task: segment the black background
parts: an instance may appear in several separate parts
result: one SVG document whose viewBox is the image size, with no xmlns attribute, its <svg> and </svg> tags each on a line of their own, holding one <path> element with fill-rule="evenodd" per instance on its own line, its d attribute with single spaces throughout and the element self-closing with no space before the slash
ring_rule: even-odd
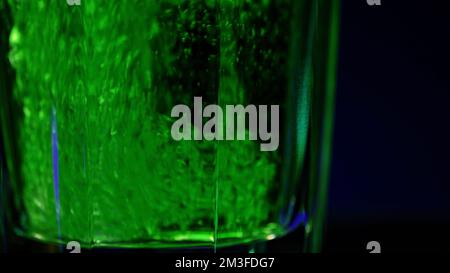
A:
<svg viewBox="0 0 450 273">
<path fill-rule="evenodd" d="M 335 253 L 350 252 L 367 253 L 366 246 L 369 241 L 378 241 L 381 245 L 381 251 L 389 253 L 410 252 L 450 253 L 450 68 L 450 10 L 446 0 L 382 0 L 382 6 L 369 6 L 365 0 L 342 0 L 338 75 L 333 156 L 329 194 L 329 207 L 324 249 L 324 253 Z M 276 252 L 299 251 L 298 244 L 303 232 L 299 231 L 269 245 Z"/>
<path fill-rule="evenodd" d="M 384 0 L 381 6 L 368 6 L 365 0 L 342 0 L 340 58 L 336 110 L 333 163 L 330 190 L 328 229 L 325 250 L 330 252 L 353 251 L 364 251 L 368 241 L 376 240 L 381 243 L 382 251 L 392 252 L 403 251 L 448 251 L 450 238 L 450 82 L 449 66 L 450 62 L 450 10 L 446 1 Z"/>
</svg>

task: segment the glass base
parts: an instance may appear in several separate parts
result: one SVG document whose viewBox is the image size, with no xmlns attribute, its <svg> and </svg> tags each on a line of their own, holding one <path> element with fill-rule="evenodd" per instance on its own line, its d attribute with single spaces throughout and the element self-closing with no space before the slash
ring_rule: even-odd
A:
<svg viewBox="0 0 450 273">
<path fill-rule="evenodd" d="M 257 234 L 252 238 L 248 237 L 244 240 L 235 238 L 226 240 L 222 238 L 222 242 L 215 245 L 213 242 L 166 242 L 156 241 L 130 242 L 103 244 L 99 244 L 92 247 L 81 246 L 81 253 L 280 253 L 303 252 L 304 248 L 304 228 L 300 228 L 290 234 L 280 233 L 261 233 Z M 4 251 L 11 253 L 70 253 L 72 249 L 67 249 L 67 243 L 71 240 L 56 242 L 52 242 L 40 240 L 38 235 L 25 237 L 14 235 L 9 238 Z"/>
</svg>

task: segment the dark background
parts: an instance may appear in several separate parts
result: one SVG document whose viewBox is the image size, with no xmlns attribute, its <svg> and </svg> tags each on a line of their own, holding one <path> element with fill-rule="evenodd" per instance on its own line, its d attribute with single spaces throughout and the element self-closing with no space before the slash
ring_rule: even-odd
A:
<svg viewBox="0 0 450 273">
<path fill-rule="evenodd" d="M 381 6 L 368 6 L 365 0 L 342 0 L 340 58 L 336 110 L 333 162 L 331 176 L 326 251 L 364 251 L 368 241 L 373 240 L 379 241 L 383 251 L 449 251 L 450 247 L 450 94 L 449 66 L 450 62 L 450 10 L 446 1 L 384 0 Z"/>
<path fill-rule="evenodd" d="M 450 253 L 450 52 L 450 10 L 448 1 L 436 0 L 382 0 L 382 6 L 369 6 L 365 0 L 341 0 L 341 23 L 333 157 L 329 193 L 329 206 L 324 249 L 326 253 L 356 252 L 367 253 L 366 246 L 369 241 L 378 241 L 381 245 L 381 251 L 389 253 L 410 252 Z M 298 243 L 302 238 L 302 231 L 298 231 L 278 241 L 269 243 L 273 251 L 299 251 Z"/>
</svg>

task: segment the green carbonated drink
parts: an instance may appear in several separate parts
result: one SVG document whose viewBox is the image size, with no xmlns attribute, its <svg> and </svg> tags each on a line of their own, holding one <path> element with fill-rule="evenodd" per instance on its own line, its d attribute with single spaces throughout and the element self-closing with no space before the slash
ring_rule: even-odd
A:
<svg viewBox="0 0 450 273">
<path fill-rule="evenodd" d="M 4 144 L 12 188 L 15 232 L 21 236 L 48 243 L 80 242 L 83 247 L 123 247 L 152 248 L 198 246 L 224 246 L 274 238 L 284 234 L 290 229 L 297 212 L 305 210 L 306 202 L 302 197 L 307 181 L 302 181 L 310 133 L 312 65 L 310 43 L 312 1 L 276 0 L 133 0 L 125 1 L 87 0 L 76 3 L 61 1 L 11 1 L 3 1 L 1 8 L 9 45 L 1 54 L 8 57 L 3 72 L 2 100 Z M 194 97 L 201 97 L 204 105 L 280 105 L 280 143 L 277 150 L 264 152 L 260 150 L 260 140 L 220 141 L 197 140 L 191 141 L 175 141 L 170 132 L 175 119 L 171 114 L 172 107 L 182 104 L 193 108 Z"/>
</svg>

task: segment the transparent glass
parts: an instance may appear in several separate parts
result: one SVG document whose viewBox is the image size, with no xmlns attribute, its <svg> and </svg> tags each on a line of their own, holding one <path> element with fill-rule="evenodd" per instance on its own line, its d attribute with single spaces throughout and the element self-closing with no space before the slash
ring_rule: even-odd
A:
<svg viewBox="0 0 450 273">
<path fill-rule="evenodd" d="M 4 1 L 0 1 L 1 23 L 0 58 L 0 95 L 2 144 L 8 180 L 2 179 L 2 195 L 7 227 L 19 236 L 48 244 L 65 244 L 70 241 L 79 241 L 84 248 L 107 247 L 132 248 L 165 248 L 204 247 L 214 249 L 277 238 L 300 226 L 305 232 L 304 250 L 319 251 L 326 200 L 334 93 L 338 12 L 338 1 L 318 0 L 217 0 L 79 1 Z M 194 109 L 194 97 L 201 97 L 203 107 L 214 104 L 226 109 L 226 105 L 279 105 L 279 147 L 273 151 L 260 151 L 262 140 L 248 140 L 250 131 L 245 129 L 246 140 L 174 140 L 170 130 L 177 119 L 170 114 L 174 106 L 182 104 Z"/>
</svg>

